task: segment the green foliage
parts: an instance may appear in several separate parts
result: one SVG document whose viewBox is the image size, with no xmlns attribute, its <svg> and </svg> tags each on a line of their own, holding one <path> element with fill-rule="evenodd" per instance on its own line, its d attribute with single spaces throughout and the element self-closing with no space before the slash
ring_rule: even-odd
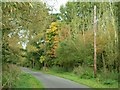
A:
<svg viewBox="0 0 120 90">
<path fill-rule="evenodd" d="M 109 78 L 110 79 L 114 81 L 118 81 L 118 76 L 119 74 L 114 72 L 106 71 L 107 72 L 102 72 L 103 70 L 98 74 L 98 79 L 99 77 L 100 81 L 107 81 L 108 80 L 109 82 Z"/>
<path fill-rule="evenodd" d="M 93 8 L 95 4 L 97 8 L 97 34 L 96 36 L 97 40 L 96 44 L 97 54 L 97 68 L 98 74 L 98 78 L 95 80 L 104 84 L 112 85 L 117 78 L 116 78 L 118 74 L 119 70 L 119 53 L 118 49 L 119 45 L 118 37 L 119 31 L 117 31 L 118 27 L 117 21 L 118 19 L 118 14 L 117 12 L 118 8 L 117 4 L 108 2 L 102 3 L 97 3 L 89 2 L 85 3 L 81 2 L 67 2 L 66 6 L 61 6 L 60 10 L 61 14 L 51 15 L 48 12 L 47 6 L 41 2 L 42 3 L 16 2 L 9 2 L 11 3 L 4 2 L 2 5 L 3 14 L 2 29 L 3 33 L 2 34 L 3 38 L 2 47 L 2 57 L 3 63 L 6 67 L 6 63 L 12 63 L 23 66 L 39 69 L 45 66 L 45 71 L 47 67 L 52 67 L 51 70 L 61 73 L 73 70 L 73 74 L 74 73 L 80 77 L 78 78 L 87 79 L 93 79 L 93 69 L 94 52 L 93 39 L 94 41 L 93 26 Z M 10 74 L 6 74 L 10 71 L 8 66 L 4 72 L 3 81 L 5 83 Z M 16 76 L 18 75 L 17 71 L 13 69 Z M 57 22 L 58 16 L 61 20 Z M 99 72 L 102 70 L 103 73 Z M 8 86 L 13 84 L 10 83 Z"/>
<path fill-rule="evenodd" d="M 69 42 L 66 42 L 64 43 L 64 42 L 61 42 L 60 45 L 58 46 L 58 49 L 57 49 L 57 56 L 58 57 L 57 60 L 58 60 L 58 64 L 63 65 L 64 67 L 69 68 L 69 67 L 73 67 L 76 62 L 76 60 L 78 60 L 79 57 L 77 56 L 79 54 L 76 52 L 76 48 L 71 46 L 73 46 L 73 44 Z M 73 52 L 73 53 L 70 53 L 70 52 Z M 65 43 L 67 43 L 65 44 Z"/>
<path fill-rule="evenodd" d="M 40 57 L 40 62 L 43 63 L 45 61 L 45 57 L 43 56 Z"/>
<path fill-rule="evenodd" d="M 74 73 L 80 77 L 80 78 L 89 79 L 93 78 L 93 69 L 89 68 L 91 67 L 83 66 L 77 66 L 79 67 L 75 67 L 73 70 L 73 74 Z M 84 68 L 83 69 L 83 67 L 84 67 Z"/>
<path fill-rule="evenodd" d="M 2 74 L 2 87 L 5 88 L 10 88 L 14 86 L 16 81 L 16 79 L 17 81 L 20 74 L 21 74 L 21 70 L 15 65 L 9 64 L 4 64 L 4 66 L 2 66 L 2 71 L 3 69 Z"/>
<path fill-rule="evenodd" d="M 22 72 L 19 76 L 19 77 L 18 81 L 17 79 L 14 86 L 12 87 L 15 88 L 43 88 L 43 86 L 40 82 L 39 80 L 38 80 L 30 74 Z"/>
<path fill-rule="evenodd" d="M 42 2 L 38 3 L 24 2 L 2 2 L 2 37 L 3 35 L 2 42 L 2 64 L 3 62 L 2 66 L 6 68 L 3 68 L 2 78 L 3 80 L 2 82 L 4 87 L 11 87 L 14 85 L 15 81 L 19 74 L 19 70 L 15 67 L 6 65 L 6 63 L 13 63 L 18 65 L 30 67 L 34 65 L 35 64 L 36 67 L 40 69 L 39 56 L 40 56 L 38 52 L 39 52 L 37 42 L 40 42 L 40 40 L 43 36 L 43 35 L 39 34 L 44 32 L 45 28 L 46 29 L 49 22 L 48 21 L 48 16 L 49 18 L 47 7 Z M 25 46 L 25 45 L 27 45 L 27 51 Z M 34 63 L 33 62 L 34 60 Z"/>
<path fill-rule="evenodd" d="M 60 64 L 63 63 L 65 67 L 66 65 L 73 66 L 68 64 L 75 62 L 73 63 L 83 62 L 80 64 L 84 64 L 89 66 L 93 66 L 93 54 L 94 56 L 93 42 L 94 38 L 93 37 L 93 6 L 96 5 L 97 9 L 97 20 L 98 18 L 97 27 L 97 36 L 96 34 L 97 40 L 97 60 L 98 70 L 102 68 L 102 67 L 107 68 L 108 66 L 109 71 L 118 67 L 120 67 L 117 65 L 118 59 L 118 52 L 117 47 L 118 49 L 118 43 L 117 38 L 118 40 L 117 29 L 117 24 L 114 19 L 118 18 L 114 16 L 116 8 L 115 4 L 113 2 L 112 4 L 108 2 L 104 3 L 91 3 L 73 2 L 68 2 L 66 5 L 61 7 L 61 15 L 64 26 L 61 31 L 64 30 L 65 26 L 66 23 L 71 28 L 66 30 L 69 35 L 65 35 L 68 36 L 61 41 L 57 51 L 58 55 L 58 61 Z M 66 64 L 64 63 L 69 63 L 65 65 Z M 64 44 L 64 45 L 62 44 L 63 42 Z M 62 36 L 61 34 L 60 37 Z M 67 32 L 63 32 L 65 33 Z"/>
<path fill-rule="evenodd" d="M 83 41 L 82 40 L 82 36 L 80 33 L 78 37 L 78 35 L 75 36 L 75 39 L 71 40 L 73 39 L 69 39 L 69 38 L 64 41 L 61 41 L 59 44 L 57 51 L 56 50 L 57 54 L 58 64 L 62 65 L 67 68 L 70 69 L 68 68 L 72 68 L 77 65 L 77 66 L 80 65 L 86 64 L 87 65 L 92 65 L 93 61 L 93 55 L 92 51 L 93 52 L 91 48 L 93 48 L 88 44 L 91 43 L 89 38 L 87 42 L 86 41 L 86 46 L 85 46 Z"/>
<path fill-rule="evenodd" d="M 81 75 L 82 75 L 84 70 L 83 67 L 79 66 L 78 67 L 74 67 L 73 72 L 75 74 L 80 76 Z"/>
<path fill-rule="evenodd" d="M 51 67 L 50 70 L 53 71 L 54 71 L 58 73 L 62 73 L 67 71 L 64 67 L 56 66 L 55 65 Z"/>
<path fill-rule="evenodd" d="M 92 78 L 86 79 L 88 78 L 84 79 L 86 78 L 80 78 L 80 76 L 72 73 L 70 72 L 65 72 L 59 73 L 55 71 L 51 70 L 46 71 L 48 72 L 43 72 L 45 73 L 54 75 L 67 79 L 74 81 L 78 83 L 86 85 L 91 88 L 118 88 L 118 82 L 113 80 L 111 80 L 110 79 L 107 81 L 103 80 L 105 81 L 97 81 L 102 78 L 95 78 L 97 79 Z M 111 81 L 111 84 L 104 84 L 104 82 L 110 82 Z"/>
</svg>

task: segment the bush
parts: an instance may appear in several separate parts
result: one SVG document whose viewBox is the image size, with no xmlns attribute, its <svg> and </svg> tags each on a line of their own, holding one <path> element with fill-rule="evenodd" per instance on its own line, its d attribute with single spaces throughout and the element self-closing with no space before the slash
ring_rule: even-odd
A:
<svg viewBox="0 0 120 90">
<path fill-rule="evenodd" d="M 79 66 L 77 68 L 76 66 L 73 70 L 73 73 L 77 75 L 82 75 L 84 70 L 83 71 L 83 67 Z"/>
<path fill-rule="evenodd" d="M 88 79 L 93 78 L 93 69 L 92 69 L 89 67 L 84 67 L 84 68 L 81 66 L 77 66 L 79 67 L 75 67 L 73 71 L 73 73 L 77 75 L 81 78 L 83 78 Z"/>
<path fill-rule="evenodd" d="M 58 47 L 56 51 L 58 64 L 62 66 L 63 66 L 68 69 L 70 68 L 74 69 L 72 68 L 74 67 L 76 63 L 81 62 L 82 62 L 82 60 L 78 51 L 80 50 L 77 50 L 75 46 L 73 45 L 72 41 L 63 41 L 65 42 L 61 42 Z"/>
<path fill-rule="evenodd" d="M 55 65 L 51 67 L 51 71 L 54 71 L 58 73 L 66 72 L 68 70 L 63 67 L 55 66 Z"/>
<path fill-rule="evenodd" d="M 118 83 L 118 73 L 107 71 L 105 72 L 100 72 L 98 75 L 99 80 L 105 84 L 111 84 L 115 82 L 116 80 Z"/>
<path fill-rule="evenodd" d="M 10 88 L 10 87 L 14 86 L 15 82 L 18 78 L 21 72 L 21 71 L 16 65 L 10 64 L 4 64 L 2 67 L 2 86 L 6 88 Z"/>
</svg>

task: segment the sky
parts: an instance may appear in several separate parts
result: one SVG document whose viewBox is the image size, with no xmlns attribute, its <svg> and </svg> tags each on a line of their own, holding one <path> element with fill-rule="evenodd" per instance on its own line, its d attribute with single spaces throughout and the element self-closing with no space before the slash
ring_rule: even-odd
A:
<svg viewBox="0 0 120 90">
<path fill-rule="evenodd" d="M 46 2 L 47 6 L 49 6 L 53 8 L 53 11 L 49 13 L 60 13 L 60 7 L 61 5 L 65 5 L 68 1 L 74 1 L 87 2 L 107 2 L 111 1 L 112 2 L 116 2 L 120 1 L 120 0 L 42 0 L 40 1 Z"/>
<path fill-rule="evenodd" d="M 43 0 L 41 1 L 46 2 L 47 5 L 53 8 L 53 11 L 49 13 L 60 13 L 60 7 L 61 5 L 65 5 L 66 4 L 68 0 Z"/>
</svg>

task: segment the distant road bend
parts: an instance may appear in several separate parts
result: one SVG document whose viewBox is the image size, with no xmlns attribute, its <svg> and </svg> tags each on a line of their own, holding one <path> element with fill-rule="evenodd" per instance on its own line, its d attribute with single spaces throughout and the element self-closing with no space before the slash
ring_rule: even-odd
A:
<svg viewBox="0 0 120 90">
<path fill-rule="evenodd" d="M 40 80 L 40 81 L 44 86 L 46 88 L 88 88 L 88 87 L 77 83 L 66 79 L 51 75 L 42 73 L 43 72 L 39 72 L 31 71 L 31 70 L 27 68 L 21 67 L 21 68 L 24 72 L 29 73 L 31 74 L 39 80 Z"/>
</svg>

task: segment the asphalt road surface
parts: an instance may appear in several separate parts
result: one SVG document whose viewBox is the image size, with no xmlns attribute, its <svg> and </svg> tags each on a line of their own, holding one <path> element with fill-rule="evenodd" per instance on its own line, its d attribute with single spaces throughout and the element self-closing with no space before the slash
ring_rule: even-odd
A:
<svg viewBox="0 0 120 90">
<path fill-rule="evenodd" d="M 69 80 L 62 78 L 52 75 L 41 73 L 43 72 L 39 72 L 31 71 L 31 70 L 27 68 L 21 67 L 21 68 L 24 72 L 29 73 L 31 74 L 39 80 L 40 80 L 40 81 L 44 86 L 46 88 L 88 88 L 88 87 L 77 83 L 70 80 Z"/>
</svg>

